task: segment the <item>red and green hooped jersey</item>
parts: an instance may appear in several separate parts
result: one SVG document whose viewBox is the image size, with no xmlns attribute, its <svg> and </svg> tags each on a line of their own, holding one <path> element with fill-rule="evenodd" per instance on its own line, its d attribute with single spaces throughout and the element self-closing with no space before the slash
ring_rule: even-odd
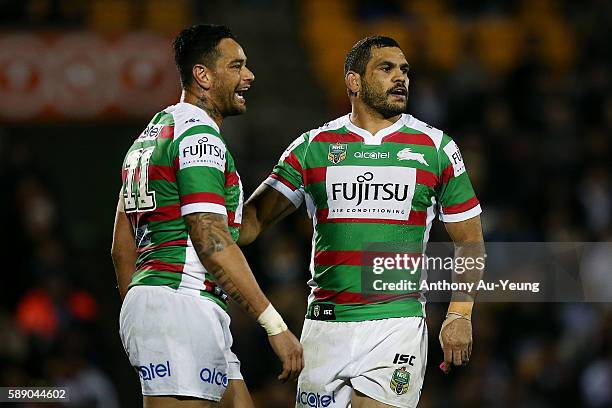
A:
<svg viewBox="0 0 612 408">
<path fill-rule="evenodd" d="M 144 131 L 134 142 L 125 157 L 122 170 L 122 190 L 125 211 L 134 229 L 138 255 L 135 272 L 130 285 L 164 285 L 190 293 L 210 297 L 224 308 L 227 297 L 215 283 L 212 276 L 203 267 L 191 242 L 183 217 L 188 214 L 200 212 L 226 215 L 230 232 L 235 241 L 238 237 L 243 203 L 242 185 L 233 160 L 215 122 L 201 109 L 189 103 L 180 103 L 169 107 L 155 115 Z"/>
<path fill-rule="evenodd" d="M 432 222 L 437 212 L 443 222 L 458 222 L 477 216 L 481 211 L 457 145 L 449 136 L 409 115 L 402 115 L 398 121 L 374 135 L 353 125 L 347 115 L 299 136 L 287 149 L 265 183 L 284 195 L 298 207 L 304 200 L 314 225 L 313 244 L 310 269 L 312 277 L 308 284 L 313 289 L 309 298 L 308 317 L 317 316 L 321 312 L 330 314 L 325 320 L 348 321 L 372 320 L 385 318 L 424 315 L 424 299 L 418 291 L 401 294 L 366 294 L 361 289 L 362 257 L 365 243 L 395 243 L 422 244 L 427 242 Z"/>
</svg>

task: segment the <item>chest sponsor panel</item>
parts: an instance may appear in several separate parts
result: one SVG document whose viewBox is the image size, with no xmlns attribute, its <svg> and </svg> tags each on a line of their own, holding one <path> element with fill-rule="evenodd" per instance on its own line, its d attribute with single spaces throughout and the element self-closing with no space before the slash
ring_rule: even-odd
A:
<svg viewBox="0 0 612 408">
<path fill-rule="evenodd" d="M 339 167 L 328 167 L 326 177 L 326 190 L 329 219 L 350 218 L 393 220 L 408 220 L 415 191 L 416 181 L 416 169 L 412 168 L 395 166 L 341 166 Z"/>
</svg>

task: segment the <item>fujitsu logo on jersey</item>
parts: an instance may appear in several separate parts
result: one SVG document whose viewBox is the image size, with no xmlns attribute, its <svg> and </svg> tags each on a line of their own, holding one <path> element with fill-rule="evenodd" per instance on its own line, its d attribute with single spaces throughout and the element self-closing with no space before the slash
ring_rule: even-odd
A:
<svg viewBox="0 0 612 408">
<path fill-rule="evenodd" d="M 328 219 L 351 218 L 394 220 L 407 220 L 409 216 L 415 191 L 416 179 L 416 168 L 393 166 L 348 166 L 331 166 L 326 169 L 326 175 L 325 184 L 328 208 L 327 215 Z"/>
<path fill-rule="evenodd" d="M 225 151 L 215 144 L 208 143 L 210 139 L 206 136 L 204 136 L 198 140 L 196 144 L 192 144 L 187 146 L 183 148 L 182 153 L 183 158 L 190 156 L 193 158 L 200 158 L 207 155 L 218 157 L 222 160 L 226 159 L 225 158 Z"/>
<path fill-rule="evenodd" d="M 396 183 L 370 183 L 374 178 L 373 173 L 368 171 L 363 174 L 356 177 L 356 182 L 349 183 L 345 182 L 332 184 L 332 200 L 338 200 L 338 196 L 347 201 L 357 201 L 357 207 L 365 201 L 374 200 L 381 200 L 386 201 L 393 200 L 399 202 L 406 201 L 409 195 L 409 185 Z"/>
</svg>

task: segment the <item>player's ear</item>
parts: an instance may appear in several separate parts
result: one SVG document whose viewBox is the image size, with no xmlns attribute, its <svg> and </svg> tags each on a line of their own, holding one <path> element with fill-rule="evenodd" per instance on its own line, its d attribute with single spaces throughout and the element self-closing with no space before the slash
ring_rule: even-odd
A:
<svg viewBox="0 0 612 408">
<path fill-rule="evenodd" d="M 345 77 L 345 83 L 349 93 L 349 95 L 354 96 L 358 95 L 358 94 L 361 89 L 361 79 L 359 74 L 353 71 L 348 71 Z"/>
<path fill-rule="evenodd" d="M 202 64 L 195 64 L 192 69 L 192 74 L 195 82 L 204 90 L 209 90 L 211 86 L 211 82 L 212 80 L 211 75 L 211 71 Z"/>
</svg>

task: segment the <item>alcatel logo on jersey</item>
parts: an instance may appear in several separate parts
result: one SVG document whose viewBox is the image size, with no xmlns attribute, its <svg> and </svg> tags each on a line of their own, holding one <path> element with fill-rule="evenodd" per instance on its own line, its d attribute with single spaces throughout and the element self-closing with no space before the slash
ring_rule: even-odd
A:
<svg viewBox="0 0 612 408">
<path fill-rule="evenodd" d="M 151 363 L 147 366 L 135 366 L 141 378 L 146 381 L 152 380 L 157 378 L 170 377 L 171 373 L 169 361 L 166 361 L 165 364 L 161 363 L 157 364 Z"/>
<path fill-rule="evenodd" d="M 428 166 L 428 164 L 424 157 L 424 153 L 418 153 L 414 152 L 413 153 L 411 148 L 405 148 L 403 149 L 397 153 L 397 158 L 399 161 L 410 160 L 414 160 L 420 163 Z"/>
<path fill-rule="evenodd" d="M 219 385 L 227 388 L 228 383 L 228 379 L 227 374 L 216 370 L 215 368 L 211 369 L 205 367 L 201 370 L 199 375 L 201 380 L 206 383 Z"/>
<path fill-rule="evenodd" d="M 416 177 L 416 169 L 406 167 L 384 166 L 341 166 L 341 167 L 327 167 L 326 186 L 328 202 L 328 218 L 357 218 L 407 220 L 409 215 L 415 189 Z"/>
<path fill-rule="evenodd" d="M 225 170 L 225 162 L 226 148 L 221 139 L 213 135 L 205 135 L 199 134 L 187 136 L 180 141 L 179 148 L 179 164 L 181 169 L 188 167 L 199 166 L 213 167 L 223 171 Z"/>
<path fill-rule="evenodd" d="M 164 125 L 160 124 L 156 124 L 158 125 L 148 125 L 142 133 L 139 138 L 142 140 L 142 139 L 147 140 L 152 140 L 156 138 L 160 133 Z"/>
<path fill-rule="evenodd" d="M 333 390 L 331 394 L 322 394 L 311 392 L 302 391 L 301 388 L 298 388 L 296 396 L 296 403 L 303 406 L 315 408 L 323 407 L 327 407 L 335 405 L 335 393 Z"/>
<path fill-rule="evenodd" d="M 386 159 L 390 158 L 390 153 L 388 152 L 357 152 L 353 154 L 355 158 L 374 159 Z"/>
</svg>

